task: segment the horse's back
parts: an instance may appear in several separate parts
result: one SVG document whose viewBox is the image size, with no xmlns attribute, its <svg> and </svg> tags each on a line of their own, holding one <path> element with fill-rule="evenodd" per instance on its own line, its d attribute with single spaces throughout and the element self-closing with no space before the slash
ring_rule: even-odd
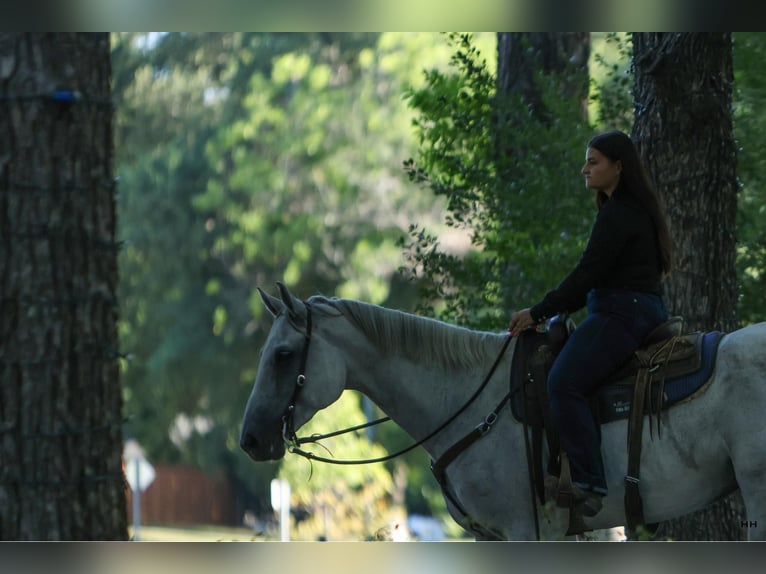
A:
<svg viewBox="0 0 766 574">
<path fill-rule="evenodd" d="M 766 342 L 766 321 L 742 328 L 726 335 L 720 345 L 714 383 L 717 408 L 716 421 L 729 444 L 733 447 L 756 436 L 766 440 L 766 425 L 763 420 L 766 409 Z"/>
<path fill-rule="evenodd" d="M 719 409 L 716 419 L 730 456 L 737 483 L 744 501 L 747 515 L 741 522 L 747 524 L 766 523 L 766 450 L 762 447 L 766 441 L 766 425 L 764 417 L 766 410 L 766 322 L 761 322 L 732 332 L 725 337 L 719 350 L 719 367 L 716 373 L 717 396 Z M 750 528 L 747 533 L 750 539 L 765 539 L 766 535 L 765 529 Z"/>
<path fill-rule="evenodd" d="M 766 328 L 766 321 L 741 328 L 726 335 L 719 346 L 714 383 L 719 392 L 721 402 L 720 406 L 728 415 L 738 419 L 752 417 L 752 423 L 760 423 L 763 417 L 763 409 L 766 398 Z"/>
<path fill-rule="evenodd" d="M 766 322 L 760 322 L 743 327 L 727 334 L 721 344 L 720 354 L 727 356 L 733 357 L 740 361 L 751 363 L 755 362 L 761 365 L 766 364 L 766 356 L 763 352 L 766 341 Z"/>
</svg>

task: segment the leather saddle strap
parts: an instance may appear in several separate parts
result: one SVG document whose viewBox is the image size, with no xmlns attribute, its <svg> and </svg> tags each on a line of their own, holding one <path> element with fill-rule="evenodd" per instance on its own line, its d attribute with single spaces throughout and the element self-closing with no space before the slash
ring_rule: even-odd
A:
<svg viewBox="0 0 766 574">
<path fill-rule="evenodd" d="M 651 379 L 648 367 L 641 367 L 638 372 L 635 385 L 634 394 L 628 426 L 628 466 L 625 478 L 625 491 L 624 504 L 628 529 L 633 533 L 639 524 L 644 524 L 643 505 L 639 488 L 640 462 L 642 444 L 643 424 L 646 395 L 651 391 L 650 383 Z"/>
<path fill-rule="evenodd" d="M 677 344 L 681 337 L 678 336 L 672 336 L 665 344 L 670 347 L 662 363 L 657 362 L 653 356 L 651 362 L 653 370 L 659 370 L 659 373 L 653 377 L 650 376 L 650 380 L 659 377 L 657 397 L 657 404 L 654 405 L 652 399 L 652 393 L 648 390 L 650 403 L 649 407 L 650 419 L 650 437 L 653 438 L 652 431 L 652 413 L 656 418 L 656 425 L 658 438 L 661 438 L 661 422 L 660 413 L 662 409 L 664 400 L 664 389 L 668 365 L 675 351 Z M 698 347 L 698 352 L 701 358 L 701 347 Z M 653 371 L 649 371 L 651 376 Z"/>
<path fill-rule="evenodd" d="M 529 370 L 530 384 L 534 386 L 533 396 L 535 400 L 534 409 L 538 414 L 539 418 L 535 423 L 533 427 L 534 482 L 542 504 L 545 502 L 542 444 L 542 436 L 544 431 L 549 451 L 549 458 L 546 469 L 549 474 L 558 474 L 557 459 L 559 451 L 558 438 L 553 426 L 547 390 L 547 373 L 552 359 L 549 347 L 542 344 L 536 351 Z"/>
<path fill-rule="evenodd" d="M 558 475 L 560 471 L 559 453 L 560 449 L 558 434 L 553 425 L 553 420 L 547 388 L 547 380 L 548 370 L 552 365 L 554 358 L 548 345 L 542 345 L 538 350 L 538 356 L 535 362 L 536 371 L 535 376 L 535 384 L 537 385 L 536 396 L 538 403 L 538 408 L 541 414 L 543 429 L 545 433 L 549 454 L 549 459 L 547 465 L 547 474 Z"/>
</svg>

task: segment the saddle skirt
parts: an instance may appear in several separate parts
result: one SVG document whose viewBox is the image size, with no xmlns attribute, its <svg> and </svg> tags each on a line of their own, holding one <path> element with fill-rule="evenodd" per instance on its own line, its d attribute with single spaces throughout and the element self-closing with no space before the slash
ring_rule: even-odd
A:
<svg viewBox="0 0 766 574">
<path fill-rule="evenodd" d="M 591 398 L 591 406 L 597 421 L 601 424 L 627 418 L 630 413 L 636 379 L 642 359 L 647 360 L 645 368 L 649 368 L 651 385 L 645 410 L 650 414 L 659 412 L 695 395 L 711 377 L 715 364 L 717 347 L 723 335 L 723 332 L 714 331 L 705 333 L 700 332 L 684 335 L 677 335 L 639 350 L 633 357 L 630 362 L 611 377 Z"/>
<path fill-rule="evenodd" d="M 724 333 L 718 331 L 680 334 L 681 318 L 673 318 L 655 330 L 640 349 L 591 396 L 589 400 L 595 419 L 601 424 L 628 418 L 630 414 L 635 384 L 640 368 L 648 369 L 651 387 L 645 409 L 648 414 L 656 413 L 696 394 L 711 377 L 714 368 L 717 348 Z M 547 374 L 556 356 L 574 327 L 570 319 L 563 323 L 551 322 L 545 332 L 526 331 L 521 335 L 516 347 L 511 385 L 512 397 L 511 404 L 513 415 L 518 421 L 531 426 L 543 426 L 547 408 L 543 405 L 547 403 L 546 384 Z"/>
</svg>

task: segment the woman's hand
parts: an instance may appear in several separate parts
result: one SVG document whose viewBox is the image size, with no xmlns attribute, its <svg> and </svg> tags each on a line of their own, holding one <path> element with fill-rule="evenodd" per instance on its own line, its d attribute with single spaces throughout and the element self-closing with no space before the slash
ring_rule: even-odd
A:
<svg viewBox="0 0 766 574">
<path fill-rule="evenodd" d="M 530 309 L 526 308 L 512 314 L 508 330 L 512 336 L 516 336 L 524 329 L 534 326 L 535 322 L 531 315 Z"/>
</svg>

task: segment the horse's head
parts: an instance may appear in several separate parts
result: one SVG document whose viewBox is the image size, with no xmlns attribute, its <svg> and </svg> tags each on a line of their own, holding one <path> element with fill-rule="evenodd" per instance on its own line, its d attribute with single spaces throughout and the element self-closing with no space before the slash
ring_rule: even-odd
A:
<svg viewBox="0 0 766 574">
<path fill-rule="evenodd" d="M 241 447 L 255 460 L 277 460 L 285 455 L 285 437 L 304 424 L 318 411 L 336 401 L 344 389 L 346 376 L 344 361 L 338 350 L 329 344 L 326 337 L 325 322 L 318 320 L 328 315 L 327 309 L 321 310 L 293 296 L 284 285 L 278 283 L 280 298 L 274 297 L 258 289 L 263 303 L 275 320 L 263 349 L 254 386 L 247 404 L 243 420 L 240 442 Z"/>
</svg>

